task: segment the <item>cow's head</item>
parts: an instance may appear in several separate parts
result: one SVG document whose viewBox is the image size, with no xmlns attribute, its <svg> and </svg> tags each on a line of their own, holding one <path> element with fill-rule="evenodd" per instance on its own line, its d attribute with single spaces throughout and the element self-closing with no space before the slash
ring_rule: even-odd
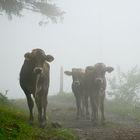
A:
<svg viewBox="0 0 140 140">
<path fill-rule="evenodd" d="M 106 72 L 111 73 L 114 69 L 114 68 L 110 66 L 106 67 L 105 64 L 101 63 L 96 63 L 98 64 L 95 64 L 93 68 L 93 72 L 95 79 L 95 83 L 96 85 L 100 85 L 103 84 L 105 77 Z"/>
<path fill-rule="evenodd" d="M 35 91 L 34 96 L 36 99 L 39 92 L 40 92 L 42 88 L 41 79 L 41 75 L 43 72 L 43 67 L 46 61 L 48 62 L 52 62 L 54 59 L 54 57 L 50 55 L 46 55 L 44 51 L 40 49 L 33 49 L 31 53 L 29 53 L 29 52 L 24 55 L 25 59 L 25 61 L 29 62 L 29 65 L 32 65 L 28 67 L 31 67 L 31 72 L 35 74 L 36 78 L 35 85 Z"/>
<path fill-rule="evenodd" d="M 65 71 L 64 73 L 69 76 L 72 76 L 73 82 L 73 83 L 75 86 L 79 86 L 80 84 L 81 79 L 83 74 L 84 74 L 84 71 L 82 69 L 78 68 L 73 68 L 72 71 Z"/>
<path fill-rule="evenodd" d="M 31 53 L 29 53 L 29 52 L 24 55 L 26 61 L 29 61 L 33 63 L 31 63 L 33 66 L 33 71 L 36 75 L 37 74 L 42 72 L 43 65 L 45 61 L 50 62 L 52 62 L 54 59 L 54 57 L 50 55 L 46 55 L 44 51 L 41 49 L 33 49 Z"/>
</svg>

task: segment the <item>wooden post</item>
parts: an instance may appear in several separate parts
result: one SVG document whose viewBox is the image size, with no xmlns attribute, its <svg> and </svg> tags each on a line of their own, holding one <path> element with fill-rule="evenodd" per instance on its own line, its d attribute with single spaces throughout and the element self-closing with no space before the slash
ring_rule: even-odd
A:
<svg viewBox="0 0 140 140">
<path fill-rule="evenodd" d="M 63 67 L 61 65 L 60 72 L 60 88 L 59 93 L 62 94 L 63 92 Z"/>
</svg>

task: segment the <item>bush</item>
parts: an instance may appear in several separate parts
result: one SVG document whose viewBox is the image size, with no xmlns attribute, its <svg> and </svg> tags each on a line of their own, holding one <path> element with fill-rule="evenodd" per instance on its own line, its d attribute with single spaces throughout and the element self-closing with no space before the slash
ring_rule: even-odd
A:
<svg viewBox="0 0 140 140">
<path fill-rule="evenodd" d="M 8 103 L 8 98 L 5 96 L 7 95 L 3 95 L 0 91 L 0 103 Z"/>
<path fill-rule="evenodd" d="M 109 95 L 113 96 L 116 100 L 119 100 L 125 102 L 129 102 L 133 103 L 137 99 L 139 95 L 138 94 L 140 91 L 140 69 L 136 66 L 132 68 L 132 69 L 125 73 L 120 71 L 120 68 L 117 69 L 117 76 L 112 78 L 113 79 L 109 80 L 110 89 L 112 89 L 109 91 Z"/>
</svg>

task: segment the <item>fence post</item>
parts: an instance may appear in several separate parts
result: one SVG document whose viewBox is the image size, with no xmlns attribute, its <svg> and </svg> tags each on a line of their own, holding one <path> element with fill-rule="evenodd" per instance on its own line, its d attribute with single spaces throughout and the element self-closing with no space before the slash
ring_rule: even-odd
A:
<svg viewBox="0 0 140 140">
<path fill-rule="evenodd" d="M 61 65 L 60 72 L 60 87 L 59 92 L 60 94 L 64 93 L 63 90 L 63 67 Z"/>
</svg>

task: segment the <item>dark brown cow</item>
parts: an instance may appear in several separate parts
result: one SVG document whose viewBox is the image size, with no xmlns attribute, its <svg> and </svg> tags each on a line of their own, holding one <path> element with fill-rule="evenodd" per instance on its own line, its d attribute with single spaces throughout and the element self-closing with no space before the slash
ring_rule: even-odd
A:
<svg viewBox="0 0 140 140">
<path fill-rule="evenodd" d="M 95 125 L 97 123 L 98 119 L 98 110 L 100 106 L 101 116 L 101 122 L 103 125 L 105 120 L 104 111 L 104 102 L 106 86 L 106 80 L 105 76 L 106 72 L 107 72 L 111 73 L 114 69 L 113 68 L 109 66 L 110 67 L 106 67 L 105 64 L 101 63 L 98 63 L 93 66 L 88 66 L 86 69 L 86 77 L 85 82 L 86 80 L 85 85 L 86 83 L 87 92 L 89 93 L 90 97 L 91 105 L 91 109 L 92 113 L 91 118 Z"/>
<path fill-rule="evenodd" d="M 34 49 L 30 54 L 29 52 L 24 55 L 25 58 L 24 63 L 21 69 L 20 74 L 20 85 L 24 92 L 26 96 L 29 109 L 30 113 L 29 122 L 32 123 L 33 123 L 33 109 L 34 103 L 32 98 L 31 95 L 32 93 L 35 100 L 38 111 L 38 119 L 40 127 L 45 127 L 46 123 L 46 116 L 47 98 L 49 86 L 49 75 L 50 67 L 48 63 L 46 62 L 50 62 L 54 60 L 53 56 L 49 55 L 46 55 L 44 51 L 40 49 Z"/>
<path fill-rule="evenodd" d="M 85 87 L 84 81 L 85 71 L 81 69 L 77 68 L 73 68 L 72 71 L 65 71 L 64 73 L 69 76 L 72 76 L 73 81 L 72 84 L 72 90 L 74 94 L 76 100 L 77 114 L 76 116 L 78 120 L 80 117 L 83 117 L 84 113 L 85 101 L 86 103 L 85 98 L 85 90 L 84 85 Z M 88 110 L 88 106 L 85 107 L 87 107 L 86 110 L 86 114 L 88 117 L 89 113 Z"/>
</svg>

